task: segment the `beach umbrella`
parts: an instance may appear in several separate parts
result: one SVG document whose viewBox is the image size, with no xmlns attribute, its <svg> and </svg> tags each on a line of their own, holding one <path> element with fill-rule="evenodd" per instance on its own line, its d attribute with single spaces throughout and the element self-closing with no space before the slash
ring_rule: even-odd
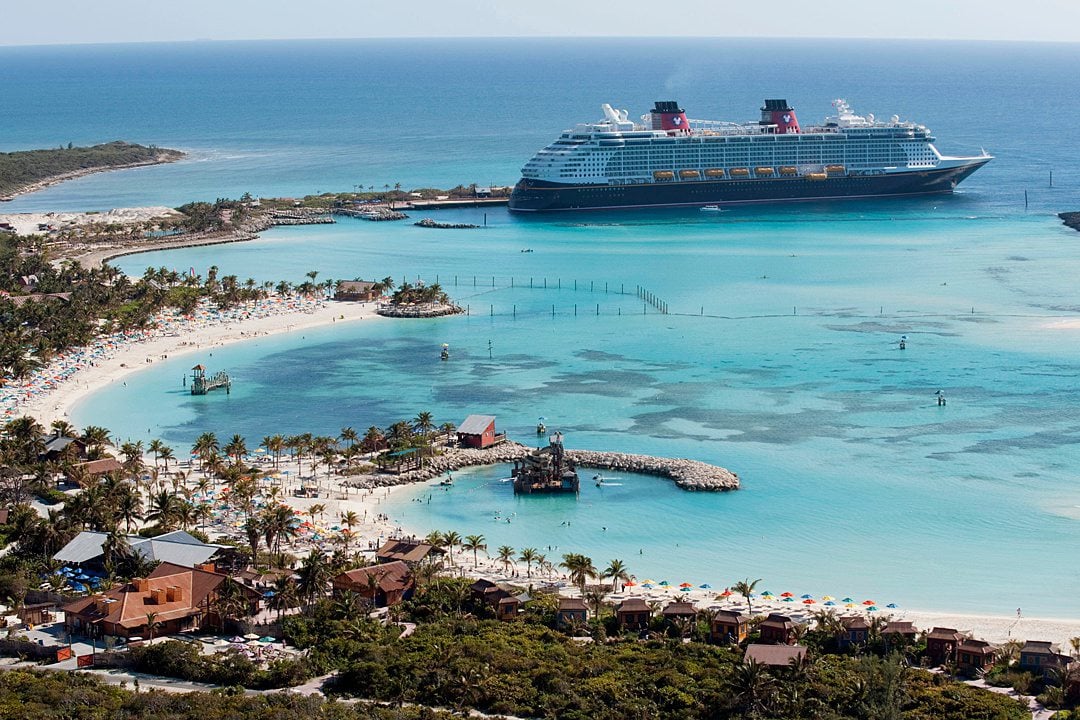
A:
<svg viewBox="0 0 1080 720">
<path fill-rule="evenodd" d="M 651 583 L 642 583 L 642 587 L 649 588 L 647 589 L 652 589 L 655 585 Z"/>
<path fill-rule="evenodd" d="M 804 594 L 800 597 L 803 599 L 812 599 L 813 596 L 809 594 Z"/>
<path fill-rule="evenodd" d="M 850 608 L 856 607 L 857 606 L 853 603 L 847 603 L 846 602 L 845 607 Z"/>
<path fill-rule="evenodd" d="M 260 642 L 267 643 L 272 643 L 276 641 L 276 639 L 270 636 L 265 636 L 260 638 Z"/>
<path fill-rule="evenodd" d="M 825 606 L 835 606 L 836 604 L 834 601 L 830 600 L 824 603 Z"/>
<path fill-rule="evenodd" d="M 872 600 L 864 600 L 862 604 L 866 606 L 871 606 L 877 604 Z"/>
<path fill-rule="evenodd" d="M 646 579 L 641 581 L 642 585 L 649 584 L 656 584 L 656 581 L 652 579 Z M 338 528 L 334 527 L 335 531 Z"/>
<path fill-rule="evenodd" d="M 876 611 L 879 609 L 875 606 L 871 606 L 866 609 L 869 611 Z"/>
<path fill-rule="evenodd" d="M 773 592 L 767 590 L 763 592 L 762 593 L 762 597 L 769 597 L 773 596 Z"/>
<path fill-rule="evenodd" d="M 681 589 L 680 587 L 680 592 L 682 592 L 687 593 L 691 591 L 691 588 L 689 587 L 682 587 Z"/>
<path fill-rule="evenodd" d="M 269 590 L 265 592 L 263 596 L 268 598 L 273 597 L 276 595 L 275 591 L 273 590 Z"/>
<path fill-rule="evenodd" d="M 671 584 L 666 580 L 659 582 L 660 587 L 661 586 L 663 587 L 667 587 Z"/>
<path fill-rule="evenodd" d="M 689 588 L 693 587 L 691 583 L 685 582 L 679 585 L 680 588 Z"/>
<path fill-rule="evenodd" d="M 632 587 L 636 586 L 636 583 L 631 580 L 624 583 L 624 587 Z"/>
<path fill-rule="evenodd" d="M 782 601 L 785 602 L 794 602 L 794 598 L 790 596 L 789 597 L 785 597 Z"/>
<path fill-rule="evenodd" d="M 786 598 L 788 598 L 793 597 L 793 593 L 789 592 L 785 592 L 781 594 L 781 597 Z"/>
<path fill-rule="evenodd" d="M 832 596 L 826 595 L 822 597 L 822 600 L 829 601 L 834 599 Z"/>
<path fill-rule="evenodd" d="M 701 585 L 700 584 L 699 588 L 704 589 L 711 589 L 712 587 L 710 584 L 706 583 Z"/>
<path fill-rule="evenodd" d="M 260 636 L 254 633 L 250 633 L 243 636 L 243 639 L 248 640 L 257 640 Z"/>
<path fill-rule="evenodd" d="M 816 602 L 812 598 L 808 598 L 803 600 L 803 604 L 807 604 L 808 605 L 813 604 Z"/>
<path fill-rule="evenodd" d="M 899 606 L 895 603 L 889 603 L 886 607 L 890 609 L 894 609 L 898 607 Z"/>
<path fill-rule="evenodd" d="M 850 603 L 854 602 L 853 599 L 849 597 L 845 597 L 840 601 L 846 603 Z"/>
</svg>

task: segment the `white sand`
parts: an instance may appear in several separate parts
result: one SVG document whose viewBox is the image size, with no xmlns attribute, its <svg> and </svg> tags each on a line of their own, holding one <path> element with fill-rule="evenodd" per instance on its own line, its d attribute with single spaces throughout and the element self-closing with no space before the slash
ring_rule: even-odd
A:
<svg viewBox="0 0 1080 720">
<path fill-rule="evenodd" d="M 375 303 L 342 303 L 319 301 L 298 301 L 295 308 L 261 306 L 260 316 L 238 321 L 230 318 L 180 321 L 155 331 L 148 339 L 124 343 L 101 356 L 95 356 L 93 366 L 79 367 L 64 380 L 57 382 L 48 379 L 58 375 L 57 367 L 70 367 L 70 358 L 57 361 L 18 388 L 16 398 L 2 402 L 8 418 L 17 414 L 30 414 L 46 427 L 55 419 L 70 419 L 70 412 L 74 405 L 90 394 L 148 366 L 147 360 L 175 356 L 278 333 L 303 330 L 335 323 L 383 319 L 375 313 Z"/>
<path fill-rule="evenodd" d="M 106 224 L 128 224 L 148 221 L 153 219 L 183 217 L 180 213 L 171 208 L 159 206 L 157 207 L 118 208 L 98 213 L 72 212 L 24 213 L 0 214 L 0 223 L 10 223 L 15 229 L 16 234 L 23 235 L 38 234 L 40 224 L 52 226 L 60 230 L 97 223 Z"/>
</svg>

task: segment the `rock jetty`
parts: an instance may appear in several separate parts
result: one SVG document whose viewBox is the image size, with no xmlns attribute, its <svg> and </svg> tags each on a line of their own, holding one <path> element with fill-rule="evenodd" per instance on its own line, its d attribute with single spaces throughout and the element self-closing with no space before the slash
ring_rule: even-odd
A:
<svg viewBox="0 0 1080 720">
<path fill-rule="evenodd" d="M 426 218 L 414 223 L 415 226 L 427 228 L 448 229 L 475 229 L 480 227 L 479 225 L 463 223 L 459 223 L 455 224 L 438 222 L 429 218 Z"/>
<path fill-rule="evenodd" d="M 1080 231 L 1080 212 L 1064 212 L 1057 215 L 1067 227 Z"/>
<path fill-rule="evenodd" d="M 669 479 L 682 489 L 692 491 L 725 491 L 739 489 L 740 481 L 736 474 L 724 468 L 693 460 L 664 458 L 642 455 L 582 450 L 566 450 L 567 457 L 578 467 L 653 475 Z M 424 468 L 395 475 L 385 474 L 354 476 L 350 484 L 387 486 L 422 482 L 442 474 L 466 467 L 507 463 L 523 458 L 533 449 L 528 446 L 509 441 L 493 447 L 480 450 L 465 448 L 447 448 L 444 453 L 425 460 Z"/>
<path fill-rule="evenodd" d="M 454 304 L 438 303 L 416 305 L 402 304 L 385 304 L 378 307 L 375 312 L 381 316 L 397 318 L 429 318 L 460 314 L 464 312 L 462 308 Z"/>
</svg>

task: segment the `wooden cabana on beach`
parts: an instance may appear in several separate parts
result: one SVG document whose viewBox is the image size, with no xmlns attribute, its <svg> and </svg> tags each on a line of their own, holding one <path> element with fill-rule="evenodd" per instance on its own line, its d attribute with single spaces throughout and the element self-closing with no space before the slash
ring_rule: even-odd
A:
<svg viewBox="0 0 1080 720">
<path fill-rule="evenodd" d="M 758 626 L 760 642 L 766 644 L 774 644 L 791 645 L 795 644 L 795 622 L 787 616 L 777 613 L 772 613 Z"/>
<path fill-rule="evenodd" d="M 588 617 L 588 606 L 582 598 L 565 597 L 561 597 L 556 615 L 556 626 L 561 629 L 569 628 L 586 624 Z"/>
<path fill-rule="evenodd" d="M 934 627 L 926 636 L 926 655 L 932 666 L 940 666 L 953 659 L 956 648 L 967 636 L 957 630 L 949 628 Z"/>
<path fill-rule="evenodd" d="M 851 616 L 843 616 L 838 619 L 842 629 L 837 633 L 837 640 L 838 646 L 842 649 L 864 645 L 868 642 L 869 629 L 869 625 L 866 619 L 860 615 L 853 615 Z"/>
<path fill-rule="evenodd" d="M 746 640 L 749 630 L 749 618 L 740 612 L 729 610 L 718 610 L 712 619 L 709 638 L 710 642 L 719 643 L 740 644 Z"/>
<path fill-rule="evenodd" d="M 625 598 L 616 608 L 616 616 L 619 626 L 624 629 L 630 629 L 641 630 L 648 629 L 652 616 L 653 611 L 643 598 Z"/>
<path fill-rule="evenodd" d="M 397 561 L 402 561 L 411 567 L 426 561 L 431 561 L 437 559 L 445 554 L 444 550 L 429 544 L 398 539 L 391 539 L 384 543 L 376 552 L 376 563 L 389 563 Z"/>
<path fill-rule="evenodd" d="M 695 606 L 692 602 L 676 600 L 664 607 L 662 611 L 662 616 L 668 624 L 674 624 L 680 621 L 692 621 L 696 619 L 697 615 L 697 611 Z"/>
<path fill-rule="evenodd" d="M 399 603 L 412 597 L 415 586 L 415 580 L 408 565 L 402 561 L 394 561 L 350 570 L 333 577 L 332 584 L 335 594 L 353 593 L 366 599 L 375 607 L 388 607 Z"/>
</svg>

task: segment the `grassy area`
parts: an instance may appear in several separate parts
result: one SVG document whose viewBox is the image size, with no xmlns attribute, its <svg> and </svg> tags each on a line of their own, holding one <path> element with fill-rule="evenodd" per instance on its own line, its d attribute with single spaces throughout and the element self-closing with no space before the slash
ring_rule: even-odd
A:
<svg viewBox="0 0 1080 720">
<path fill-rule="evenodd" d="M 73 173 L 108 169 L 141 163 L 170 162 L 184 156 L 179 151 L 118 141 L 87 147 L 73 147 L 0 153 L 0 196 L 11 195 L 35 183 L 45 182 Z"/>
</svg>

